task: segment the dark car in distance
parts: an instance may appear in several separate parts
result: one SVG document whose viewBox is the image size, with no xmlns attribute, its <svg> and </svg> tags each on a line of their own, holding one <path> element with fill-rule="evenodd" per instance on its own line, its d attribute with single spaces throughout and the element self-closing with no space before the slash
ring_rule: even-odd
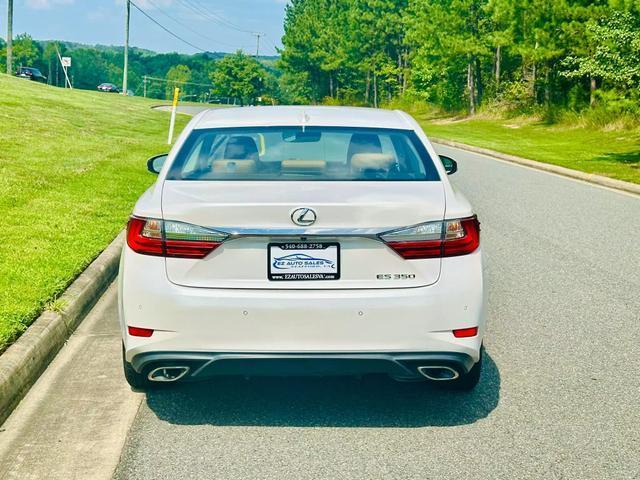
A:
<svg viewBox="0 0 640 480">
<path fill-rule="evenodd" d="M 17 78 L 18 77 L 40 82 L 45 83 L 48 78 L 42 74 L 39 69 L 31 67 L 19 67 L 16 73 Z"/>
<path fill-rule="evenodd" d="M 104 92 L 119 93 L 120 90 L 119 90 L 117 86 L 111 83 L 103 83 L 99 85 L 98 85 L 97 89 L 100 91 Z"/>
</svg>

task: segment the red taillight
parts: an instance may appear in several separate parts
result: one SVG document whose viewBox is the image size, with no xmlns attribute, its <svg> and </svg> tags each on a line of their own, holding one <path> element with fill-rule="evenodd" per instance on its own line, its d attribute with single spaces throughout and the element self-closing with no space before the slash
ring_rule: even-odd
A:
<svg viewBox="0 0 640 480">
<path fill-rule="evenodd" d="M 480 239 L 480 224 L 476 216 L 460 220 L 460 223 L 464 232 L 463 236 L 459 238 L 449 239 L 445 239 L 443 242 L 443 257 L 448 257 L 468 254 L 473 252 L 479 247 Z"/>
<path fill-rule="evenodd" d="M 454 337 L 459 338 L 464 338 L 473 337 L 477 335 L 478 331 L 478 327 L 469 327 L 471 328 L 466 328 L 453 330 L 453 333 Z"/>
<path fill-rule="evenodd" d="M 221 244 L 221 242 L 193 241 L 188 241 L 166 240 L 165 245 L 166 252 L 165 256 L 177 258 L 204 258 Z"/>
<path fill-rule="evenodd" d="M 166 221 L 142 218 L 132 216 L 129 221 L 127 233 L 127 244 L 134 251 L 141 254 L 178 258 L 192 258 L 199 259 L 205 257 L 219 246 L 228 235 L 201 227 L 180 222 Z"/>
<path fill-rule="evenodd" d="M 381 236 L 385 243 L 405 259 L 420 259 L 459 256 L 474 252 L 479 246 L 479 235 L 480 231 L 478 219 L 474 216 L 464 219 L 446 220 L 442 222 L 431 222 L 386 233 Z"/>
<path fill-rule="evenodd" d="M 419 241 L 411 242 L 413 241 L 399 242 L 386 242 L 389 246 L 405 259 L 415 259 L 434 258 L 441 257 L 442 247 L 442 240 L 437 240 L 435 241 Z"/>
<path fill-rule="evenodd" d="M 130 248 L 140 254 L 163 256 L 164 252 L 161 230 L 158 228 L 158 236 L 151 236 L 146 232 L 142 233 L 147 225 L 148 220 L 143 218 L 131 217 L 128 224 L 127 235 L 127 243 Z"/>
<path fill-rule="evenodd" d="M 139 337 L 144 337 L 146 338 L 151 337 L 154 331 L 155 330 L 151 329 L 136 327 L 128 326 L 128 331 L 129 335 Z"/>
</svg>

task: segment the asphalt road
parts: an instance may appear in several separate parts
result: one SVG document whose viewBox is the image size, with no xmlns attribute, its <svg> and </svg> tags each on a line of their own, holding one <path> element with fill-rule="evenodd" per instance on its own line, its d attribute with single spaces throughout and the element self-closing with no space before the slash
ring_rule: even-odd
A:
<svg viewBox="0 0 640 480">
<path fill-rule="evenodd" d="M 635 373 L 640 353 L 640 199 L 578 182 L 445 147 L 439 149 L 460 161 L 460 171 L 451 179 L 472 201 L 481 220 L 490 289 L 489 332 L 486 339 L 487 361 L 481 384 L 473 394 L 452 394 L 418 384 L 397 384 L 384 379 L 230 379 L 147 394 L 130 431 L 115 478 L 123 479 L 184 478 L 282 479 L 463 478 L 563 478 L 640 478 L 640 377 Z"/>
<path fill-rule="evenodd" d="M 119 371 L 119 339 L 112 333 L 116 325 L 115 289 L 110 290 L 85 322 L 84 340 L 74 336 L 60 355 L 0 431 L 0 478 L 109 478 L 116 466 L 115 479 L 209 478 L 230 479 L 378 479 L 511 479 L 515 478 L 614 479 L 640 478 L 640 377 L 636 374 L 640 348 L 640 198 L 445 147 L 439 150 L 459 160 L 460 170 L 451 179 L 472 201 L 481 220 L 490 292 L 486 366 L 479 386 L 473 393 L 450 393 L 420 384 L 398 384 L 383 378 L 301 379 L 224 379 L 202 384 L 184 385 L 140 395 L 113 386 L 114 371 Z M 95 451 L 99 462 L 81 461 Z M 102 331 L 102 349 L 92 346 Z M 91 375 L 81 376 L 85 365 L 94 369 Z"/>
</svg>

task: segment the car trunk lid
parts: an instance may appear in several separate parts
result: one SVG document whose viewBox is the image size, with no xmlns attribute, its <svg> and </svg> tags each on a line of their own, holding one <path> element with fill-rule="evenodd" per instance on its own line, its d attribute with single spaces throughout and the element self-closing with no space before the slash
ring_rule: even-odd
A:
<svg viewBox="0 0 640 480">
<path fill-rule="evenodd" d="M 164 219 L 189 223 L 231 233 L 230 238 L 204 259 L 166 258 L 168 280 L 179 285 L 206 288 L 325 289 L 416 287 L 434 284 L 439 276 L 441 259 L 405 260 L 378 239 L 376 233 L 404 226 L 443 219 L 445 208 L 444 190 L 441 182 L 427 181 L 384 182 L 312 181 L 168 181 L 163 184 L 162 203 Z M 298 274 L 285 279 L 276 274 L 301 272 L 296 266 L 309 261 L 317 263 L 334 262 L 332 280 L 308 280 Z M 312 225 L 296 225 L 291 217 L 294 210 L 311 208 L 317 217 Z"/>
</svg>

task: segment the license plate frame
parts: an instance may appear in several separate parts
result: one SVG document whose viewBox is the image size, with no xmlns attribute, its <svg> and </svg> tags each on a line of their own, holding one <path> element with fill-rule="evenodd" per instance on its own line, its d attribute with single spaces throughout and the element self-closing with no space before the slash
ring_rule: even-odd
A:
<svg viewBox="0 0 640 480">
<path fill-rule="evenodd" d="M 340 244 L 336 242 L 316 242 L 303 241 L 299 242 L 269 242 L 267 246 L 267 276 L 270 281 L 322 281 L 339 280 L 341 275 L 340 254 Z M 285 256 L 293 255 L 303 255 L 298 258 L 280 260 Z M 309 252 L 323 252 L 322 256 L 309 255 Z M 280 267 L 274 266 L 277 260 Z M 331 266 L 333 262 L 335 269 Z M 309 270 L 305 274 L 304 270 Z M 310 258 L 302 257 L 305 255 Z"/>
</svg>

